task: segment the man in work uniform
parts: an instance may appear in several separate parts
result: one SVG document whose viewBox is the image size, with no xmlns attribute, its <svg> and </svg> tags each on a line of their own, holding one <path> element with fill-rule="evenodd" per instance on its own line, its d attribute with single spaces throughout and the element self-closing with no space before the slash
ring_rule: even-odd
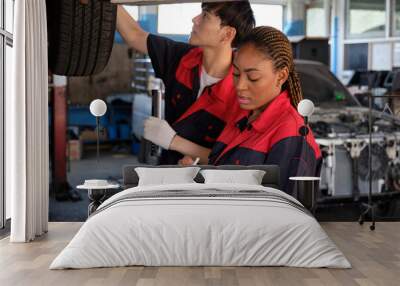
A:
<svg viewBox="0 0 400 286">
<path fill-rule="evenodd" d="M 168 150 L 173 137 L 177 134 L 184 138 L 207 148 L 211 148 L 222 131 L 230 115 L 230 108 L 236 101 L 232 72 L 233 49 L 245 34 L 249 32 L 255 25 L 254 16 L 248 1 L 203 3 L 201 14 L 192 19 L 193 25 L 190 37 L 189 44 L 178 42 L 156 35 L 145 32 L 129 15 L 120 5 L 118 8 L 117 29 L 129 46 L 142 53 L 148 54 L 152 62 L 156 77 L 161 78 L 165 85 L 165 120 L 151 118 L 145 122 L 145 137 L 163 148 L 160 164 L 176 164 L 183 156 L 179 153 Z"/>
</svg>

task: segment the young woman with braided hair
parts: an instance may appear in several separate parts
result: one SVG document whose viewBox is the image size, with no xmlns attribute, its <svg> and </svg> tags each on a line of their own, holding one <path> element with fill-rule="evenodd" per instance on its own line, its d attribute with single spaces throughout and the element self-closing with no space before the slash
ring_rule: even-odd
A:
<svg viewBox="0 0 400 286">
<path fill-rule="evenodd" d="M 281 188 L 289 194 L 293 194 L 293 186 L 288 177 L 295 176 L 318 176 L 322 160 L 320 151 L 311 131 L 305 138 L 300 135 L 299 128 L 304 125 L 304 121 L 297 111 L 297 105 L 302 99 L 302 92 L 298 76 L 294 67 L 291 45 L 286 36 L 277 29 L 266 26 L 254 28 L 243 40 L 233 62 L 234 70 L 233 74 L 237 96 L 237 105 L 232 107 L 233 116 L 224 129 L 211 150 L 203 148 L 177 136 L 172 141 L 171 148 L 187 155 L 180 163 L 184 165 L 192 164 L 192 158 L 200 157 L 200 162 L 218 165 L 227 164 L 247 165 L 264 164 L 275 164 L 280 166 Z"/>
</svg>

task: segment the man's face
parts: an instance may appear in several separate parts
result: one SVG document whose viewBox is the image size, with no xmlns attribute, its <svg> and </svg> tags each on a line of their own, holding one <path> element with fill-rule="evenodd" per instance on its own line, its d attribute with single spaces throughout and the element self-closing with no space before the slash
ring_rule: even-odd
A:
<svg viewBox="0 0 400 286">
<path fill-rule="evenodd" d="M 221 24 L 221 19 L 216 15 L 212 12 L 203 9 L 201 14 L 198 15 L 192 19 L 193 24 L 192 31 L 190 35 L 189 43 L 192 45 L 204 47 L 217 47 L 221 45 L 224 37 L 224 28 Z"/>
</svg>

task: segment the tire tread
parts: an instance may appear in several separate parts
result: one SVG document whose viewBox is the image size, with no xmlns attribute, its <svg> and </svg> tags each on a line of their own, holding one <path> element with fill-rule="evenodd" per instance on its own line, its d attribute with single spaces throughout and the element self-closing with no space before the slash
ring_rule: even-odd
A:
<svg viewBox="0 0 400 286">
<path fill-rule="evenodd" d="M 87 5 L 81 4 L 79 0 L 56 0 L 57 4 L 52 3 L 53 7 L 56 5 L 59 12 L 47 16 L 54 18 L 47 22 L 58 27 L 53 27 L 49 26 L 49 66 L 51 71 L 56 74 L 70 76 L 85 76 L 99 73 L 104 69 L 108 62 L 111 53 L 114 40 L 114 35 L 116 23 L 116 6 L 107 1 L 97 0 L 90 0 Z M 57 15 L 59 19 L 54 19 Z M 47 0 L 49 2 L 54 0 Z"/>
</svg>

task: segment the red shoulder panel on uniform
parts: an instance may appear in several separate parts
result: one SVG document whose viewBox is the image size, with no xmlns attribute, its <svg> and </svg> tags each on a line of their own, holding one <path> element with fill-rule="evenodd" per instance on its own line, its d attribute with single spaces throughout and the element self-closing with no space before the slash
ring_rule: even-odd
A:
<svg viewBox="0 0 400 286">
<path fill-rule="evenodd" d="M 176 79 L 177 81 L 191 89 L 192 89 L 193 83 L 193 77 L 191 72 L 193 68 L 199 65 L 201 65 L 202 61 L 203 51 L 201 48 L 195 48 L 191 50 L 187 53 L 187 54 L 183 56 L 180 62 L 176 71 Z M 201 72 L 200 68 L 198 72 Z"/>
</svg>

